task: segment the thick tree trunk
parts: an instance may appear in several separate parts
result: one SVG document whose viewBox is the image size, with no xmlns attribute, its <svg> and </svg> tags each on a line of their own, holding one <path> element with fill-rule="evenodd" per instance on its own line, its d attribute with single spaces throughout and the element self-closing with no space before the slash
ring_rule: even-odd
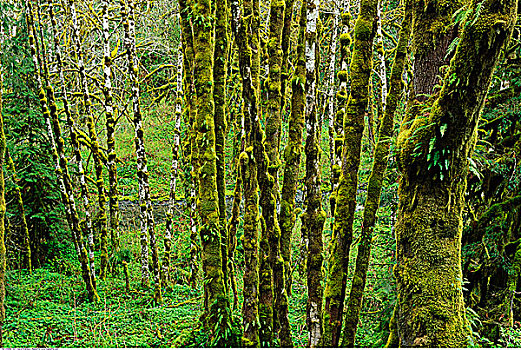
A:
<svg viewBox="0 0 521 350">
<path fill-rule="evenodd" d="M 369 79 L 372 71 L 373 41 L 376 31 L 377 10 L 378 0 L 361 0 L 359 16 L 356 22 L 353 55 L 351 65 L 351 91 L 344 115 L 344 136 L 342 156 L 342 165 L 338 189 L 336 194 L 335 219 L 333 230 L 331 255 L 329 261 L 329 272 L 325 292 L 325 308 L 324 321 L 326 346 L 338 346 L 341 332 L 350 246 L 353 238 L 353 227 L 356 202 L 356 194 L 360 161 L 361 142 L 364 126 L 364 117 L 369 98 Z"/>
<path fill-rule="evenodd" d="M 396 229 L 397 245 L 397 263 L 395 274 L 397 280 L 398 302 L 395 314 L 400 346 L 455 347 L 465 347 L 473 344 L 465 316 L 465 309 L 462 292 L 461 251 L 462 216 L 468 168 L 468 160 L 474 148 L 478 120 L 494 69 L 504 44 L 510 36 L 516 19 L 517 0 L 501 1 L 486 0 L 477 5 L 477 1 L 471 1 L 471 10 L 464 21 L 464 30 L 439 94 L 431 106 L 403 122 L 397 143 L 399 152 L 397 159 L 402 176 L 399 189 L 400 202 Z"/>
</svg>

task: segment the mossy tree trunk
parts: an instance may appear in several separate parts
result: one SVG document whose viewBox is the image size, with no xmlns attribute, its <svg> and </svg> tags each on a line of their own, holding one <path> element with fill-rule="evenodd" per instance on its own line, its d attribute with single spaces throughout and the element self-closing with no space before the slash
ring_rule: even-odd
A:
<svg viewBox="0 0 521 350">
<path fill-rule="evenodd" d="M 354 272 L 349 297 L 342 344 L 343 347 L 354 347 L 356 334 L 366 281 L 374 230 L 376 222 L 376 214 L 379 207 L 382 187 L 387 164 L 394 126 L 394 117 L 396 109 L 401 98 L 404 85 L 402 78 L 411 28 L 411 15 L 410 6 L 406 5 L 405 14 L 399 34 L 399 41 L 395 51 L 395 55 L 391 75 L 389 95 L 386 96 L 386 107 L 380 123 L 372 168 L 368 183 L 367 195 L 364 207 L 362 228 Z"/>
<path fill-rule="evenodd" d="M 3 327 L 5 319 L 5 297 L 6 293 L 5 286 L 6 258 L 5 233 L 5 215 L 6 211 L 5 192 L 5 187 L 3 167 L 6 151 L 6 136 L 5 138 L 2 110 L 3 77 L 2 72 L 3 69 L 1 57 L 0 55 L 0 345 L 3 346 Z M 3 29 L 0 25 L 0 51 L 2 50 L 4 35 Z M 29 265 L 30 263 L 30 254 L 29 256 Z M 9 163 L 13 163 L 11 159 Z M 23 218 L 25 222 L 25 215 Z"/>
<path fill-rule="evenodd" d="M 342 165 L 342 150 L 344 133 L 343 128 L 343 122 L 346 104 L 348 97 L 348 80 L 349 74 L 348 70 L 350 55 L 351 38 L 349 33 L 350 29 L 349 27 L 351 18 L 350 9 L 350 1 L 346 0 L 342 2 L 344 7 L 341 16 L 341 33 L 339 38 L 340 46 L 340 69 L 336 75 L 340 83 L 339 89 L 336 94 L 337 105 L 337 109 L 334 115 L 334 119 L 332 122 L 334 131 L 333 140 L 333 148 L 331 172 L 331 183 L 332 185 L 330 199 L 330 205 L 331 213 L 334 217 L 336 202 L 336 197 L 340 176 Z"/>
<path fill-rule="evenodd" d="M 267 91 L 267 115 L 265 127 L 265 146 L 268 158 L 268 173 L 264 184 L 270 187 L 266 189 L 266 195 L 260 198 L 269 197 L 269 204 L 262 207 L 262 211 L 266 226 L 266 233 L 269 243 L 269 263 L 273 272 L 273 322 L 274 332 L 279 335 L 281 347 L 292 347 L 293 343 L 291 338 L 288 314 L 288 303 L 287 292 L 285 288 L 285 280 L 284 261 L 280 251 L 281 235 L 277 212 L 277 203 L 280 197 L 278 179 L 279 175 L 278 170 L 281 164 L 279 153 L 282 122 L 281 111 L 282 107 L 281 84 L 281 72 L 283 53 L 281 48 L 285 11 L 285 0 L 271 0 L 270 6 L 269 34 L 267 43 L 268 65 L 268 79 L 264 84 Z"/>
<path fill-rule="evenodd" d="M 192 151 L 192 156 L 196 156 L 198 183 L 197 207 L 199 223 L 198 227 L 202 245 L 202 264 L 205 282 L 205 322 L 215 344 L 221 346 L 225 344 L 227 335 L 231 335 L 228 324 L 231 316 L 226 291 L 222 265 L 221 233 L 217 184 L 216 153 L 216 134 L 214 118 L 215 112 L 213 94 L 214 43 L 211 4 L 209 0 L 198 0 L 193 10 L 195 20 L 193 24 L 194 42 L 194 77 L 197 113 L 194 125 L 197 149 Z"/>
<path fill-rule="evenodd" d="M 327 118 L 328 126 L 330 162 L 331 176 L 330 175 L 331 193 L 333 192 L 334 182 L 333 172 L 335 164 L 335 127 L 334 129 L 335 121 L 335 73 L 337 54 L 336 56 L 337 46 L 337 39 L 339 28 L 339 13 L 334 9 L 332 15 L 332 27 L 331 38 L 329 48 L 329 55 L 328 72 L 329 76 L 327 82 Z"/>
<path fill-rule="evenodd" d="M 174 229 L 174 216 L 175 196 L 176 192 L 179 163 L 179 154 L 180 138 L 181 120 L 183 97 L 183 54 L 181 46 L 182 41 L 180 41 L 179 45 L 177 75 L 177 84 L 176 95 L 175 112 L 173 121 L 174 127 L 174 138 L 172 146 L 172 159 L 170 179 L 170 183 L 169 200 L 167 212 L 167 216 L 165 225 L 164 246 L 164 254 L 162 264 L 162 283 L 164 286 L 168 285 L 170 281 L 171 259 L 171 242 Z"/>
<path fill-rule="evenodd" d="M 493 72 L 504 44 L 509 38 L 516 20 L 517 0 L 499 1 L 485 0 L 478 5 L 478 1 L 472 1 L 463 24 L 463 32 L 440 91 L 431 106 L 427 106 L 403 121 L 398 140 L 398 166 L 403 175 L 400 180 L 398 221 L 396 227 L 397 249 L 397 265 L 395 269 L 398 296 L 397 309 L 395 315 L 400 346 L 455 347 L 465 347 L 472 344 L 470 329 L 466 321 L 462 290 L 461 251 L 462 213 L 465 203 L 464 197 L 468 170 L 468 160 L 474 148 L 478 121 L 491 80 Z"/>
<path fill-rule="evenodd" d="M 107 140 L 107 152 L 108 158 L 107 165 L 108 169 L 109 191 L 109 213 L 111 246 L 113 255 L 119 248 L 119 239 L 118 235 L 119 221 L 118 179 L 117 174 L 115 139 L 115 133 L 116 121 L 113 108 L 112 83 L 112 57 L 109 40 L 110 36 L 109 13 L 109 0 L 102 0 L 102 10 L 103 50 L 103 69 L 104 85 L 102 89 L 104 97 L 104 105 L 106 122 Z"/>
<path fill-rule="evenodd" d="M 226 95 L 225 97 L 228 61 L 228 55 L 230 40 L 228 30 L 228 0 L 214 0 L 215 14 L 215 43 L 213 73 L 214 81 L 213 95 L 215 106 L 214 118 L 215 128 L 215 142 L 217 177 L 217 184 L 219 211 L 220 227 L 221 231 L 222 265 L 224 281 L 227 287 L 229 283 L 228 260 L 228 250 L 229 240 L 226 222 L 226 210 L 225 151 L 226 134 L 227 128 L 226 105 Z"/>
<path fill-rule="evenodd" d="M 128 69 L 131 88 L 132 108 L 133 120 L 135 131 L 135 145 L 137 161 L 137 172 L 139 188 L 140 221 L 141 233 L 141 243 L 142 285 L 148 285 L 148 253 L 147 236 L 150 240 L 150 247 L 152 254 L 152 269 L 154 281 L 154 299 L 157 304 L 162 302 L 160 271 L 159 265 L 158 250 L 154 229 L 154 224 L 150 194 L 146 154 L 144 140 L 143 122 L 140 104 L 138 74 L 139 70 L 138 65 L 138 60 L 136 52 L 135 22 L 134 5 L 133 0 L 128 0 L 128 13 L 125 1 L 121 1 L 121 15 L 124 20 L 123 24 L 124 28 L 124 41 L 128 62 Z"/>
<path fill-rule="evenodd" d="M 198 240 L 196 216 L 196 197 L 197 177 L 195 173 L 195 157 L 192 157 L 192 152 L 195 152 L 195 141 L 193 125 L 196 111 L 194 83 L 193 76 L 194 49 L 193 44 L 194 39 L 191 18 L 193 11 L 193 4 L 192 0 L 180 0 L 179 3 L 182 45 L 183 55 L 183 86 L 185 93 L 185 108 L 183 112 L 183 119 L 187 129 L 188 136 L 184 142 L 183 151 L 185 162 L 185 186 L 188 190 L 187 202 L 190 220 L 190 272 L 189 281 L 192 287 L 195 288 L 199 269 L 198 256 L 200 249 Z"/>
<path fill-rule="evenodd" d="M 105 206 L 107 202 L 103 177 L 103 165 L 92 108 L 92 103 L 89 89 L 84 61 L 84 51 L 80 39 L 80 34 L 77 21 L 77 17 L 74 0 L 68 0 L 72 18 L 72 38 L 75 48 L 77 54 L 76 61 L 78 67 L 78 71 L 80 90 L 83 97 L 84 112 L 85 112 L 89 138 L 90 138 L 90 147 L 94 163 L 96 178 L 96 185 L 98 196 L 99 222 L 101 227 L 100 236 L 101 247 L 100 260 L 100 278 L 103 279 L 106 277 L 106 272 L 108 264 L 108 241 L 107 218 Z"/>
<path fill-rule="evenodd" d="M 333 229 L 331 255 L 329 261 L 329 272 L 326 284 L 325 295 L 325 311 L 324 318 L 325 346 L 339 346 L 341 331 L 350 247 L 353 237 L 353 227 L 356 202 L 356 196 L 361 147 L 361 141 L 364 128 L 364 117 L 369 98 L 369 79 L 372 71 L 373 41 L 376 31 L 377 10 L 378 0 L 361 0 L 360 5 L 359 16 L 356 22 L 354 30 L 354 43 L 353 54 L 350 68 L 351 92 L 345 109 L 343 127 L 344 135 L 342 155 L 342 165 L 338 188 L 336 193 L 335 218 Z M 348 39 L 341 36 L 341 40 Z"/>
<path fill-rule="evenodd" d="M 292 81 L 291 112 L 288 127 L 288 141 L 284 151 L 284 157 L 285 161 L 283 173 L 283 182 L 281 192 L 280 219 L 281 237 L 281 253 L 285 262 L 286 290 L 289 294 L 291 290 L 291 269 L 290 265 L 291 251 L 291 237 L 296 221 L 296 194 L 300 167 L 301 157 L 303 149 L 302 142 L 302 135 L 305 121 L 304 112 L 306 100 L 305 95 L 306 67 L 304 41 L 305 41 L 306 17 L 304 12 L 306 8 L 301 6 L 297 52 L 296 65 Z"/>
<path fill-rule="evenodd" d="M 66 87 L 64 73 L 60 41 L 60 36 L 58 33 L 56 17 L 50 0 L 48 0 L 48 6 L 49 14 L 53 36 L 56 63 L 62 95 L 63 109 L 66 116 L 67 125 L 70 137 L 71 145 L 73 149 L 74 158 L 77 164 L 80 184 L 80 192 L 82 199 L 85 218 L 83 225 L 83 231 L 87 239 L 87 243 L 89 258 L 90 269 L 93 274 L 93 282 L 95 287 L 94 243 L 94 240 L 90 207 L 90 203 L 80 146 L 78 139 L 77 127 L 71 112 L 70 107 L 69 95 Z"/>
<path fill-rule="evenodd" d="M 80 221 L 76 207 L 72 183 L 68 168 L 68 162 L 64 150 L 64 141 L 61 135 L 61 130 L 54 95 L 54 90 L 48 81 L 48 68 L 45 59 L 45 55 L 41 58 L 37 41 L 37 37 L 34 22 L 34 18 L 31 1 L 27 0 L 25 3 L 26 19 L 29 37 L 29 43 L 32 61 L 35 71 L 35 76 L 37 84 L 40 107 L 45 120 L 48 136 L 50 140 L 55 173 L 65 207 L 67 220 L 70 227 L 81 268 L 81 273 L 87 289 L 88 299 L 92 302 L 96 302 L 100 300 L 96 290 L 95 280 L 93 272 L 90 268 L 88 254 L 83 242 L 83 237 L 80 225 Z M 42 78 L 45 78 L 46 86 L 43 85 Z M 44 47 L 42 51 L 46 51 Z"/>
<path fill-rule="evenodd" d="M 322 234 L 326 215 L 322 208 L 322 197 L 320 173 L 320 131 L 317 118 L 317 92 L 319 59 L 318 55 L 319 49 L 317 34 L 317 28 L 319 20 L 319 0 L 305 0 L 306 14 L 302 10 L 301 16 L 305 17 L 306 24 L 305 43 L 306 78 L 305 83 L 306 94 L 305 115 L 306 130 L 307 134 L 305 147 L 306 159 L 305 194 L 304 212 L 301 217 L 302 223 L 302 235 L 307 243 L 306 251 L 307 261 L 307 281 L 308 297 L 306 309 L 306 322 L 308 333 L 308 347 L 321 347 L 323 335 L 322 308 L 323 291 L 322 282 L 323 247 Z"/>
<path fill-rule="evenodd" d="M 242 311 L 243 319 L 243 328 L 242 347 L 261 347 L 260 329 L 262 325 L 260 318 L 259 295 L 259 203 L 257 171 L 257 163 L 254 153 L 254 146 L 257 141 L 253 126 L 258 119 L 258 86 L 253 68 L 256 54 L 253 53 L 251 41 L 253 36 L 254 41 L 259 36 L 250 34 L 254 27 L 252 23 L 252 3 L 244 2 L 242 12 L 238 0 L 231 0 L 232 16 L 232 29 L 235 34 L 235 41 L 238 48 L 239 66 L 242 82 L 242 94 L 243 100 L 241 128 L 242 140 L 244 148 L 239 157 L 245 203 L 243 243 L 245 260 L 244 284 L 243 293 L 244 298 Z"/>
</svg>

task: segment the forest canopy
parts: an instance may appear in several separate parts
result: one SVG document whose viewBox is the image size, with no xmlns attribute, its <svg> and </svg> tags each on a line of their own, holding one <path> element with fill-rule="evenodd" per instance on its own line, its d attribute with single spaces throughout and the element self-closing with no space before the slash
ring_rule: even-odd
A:
<svg viewBox="0 0 521 350">
<path fill-rule="evenodd" d="M 519 0 L 176 0 L 1 0 L 0 5 L 0 344 L 10 347 L 521 347 L 521 28 Z"/>
</svg>

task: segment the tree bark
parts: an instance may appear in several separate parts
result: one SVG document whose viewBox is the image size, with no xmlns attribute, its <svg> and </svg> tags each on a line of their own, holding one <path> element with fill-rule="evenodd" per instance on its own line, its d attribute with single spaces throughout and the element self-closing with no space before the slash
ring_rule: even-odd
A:
<svg viewBox="0 0 521 350">
<path fill-rule="evenodd" d="M 398 151 L 397 160 L 402 176 L 400 180 L 398 221 L 396 227 L 397 249 L 397 265 L 395 269 L 398 295 L 396 318 L 400 346 L 455 347 L 465 347 L 473 344 L 465 315 L 462 290 L 461 253 L 462 215 L 468 168 L 468 160 L 475 145 L 477 124 L 493 72 L 504 44 L 509 38 L 516 20 L 517 0 L 499 2 L 486 0 L 478 4 L 473 0 L 463 25 L 464 30 L 439 94 L 432 104 L 404 121 L 397 141 Z"/>
<path fill-rule="evenodd" d="M 339 344 L 342 325 L 344 303 L 350 246 L 353 238 L 353 227 L 356 202 L 356 194 L 358 178 L 358 171 L 360 162 L 361 142 L 364 126 L 364 117 L 369 98 L 369 79 L 372 71 L 373 41 L 376 31 L 377 10 L 378 0 L 361 0 L 359 16 L 356 22 L 354 31 L 355 35 L 353 53 L 351 65 L 351 92 L 345 110 L 343 126 L 344 132 L 341 173 L 338 188 L 336 195 L 335 218 L 333 229 L 331 255 L 329 261 L 329 274 L 327 280 L 325 292 L 325 305 L 324 324 L 326 336 L 324 346 L 335 347 Z"/>
<path fill-rule="evenodd" d="M 402 80 L 402 74 L 404 70 L 411 27 L 411 14 L 410 7 L 406 5 L 405 14 L 399 34 L 399 41 L 395 51 L 395 56 L 391 74 L 390 91 L 386 98 L 386 107 L 381 120 L 371 173 L 368 182 L 367 197 L 364 206 L 362 230 L 350 292 L 344 330 L 343 347 L 354 347 L 356 334 L 366 281 L 374 230 L 376 222 L 376 215 L 380 202 L 380 197 L 392 139 L 395 112 L 402 95 L 404 84 Z"/>
</svg>

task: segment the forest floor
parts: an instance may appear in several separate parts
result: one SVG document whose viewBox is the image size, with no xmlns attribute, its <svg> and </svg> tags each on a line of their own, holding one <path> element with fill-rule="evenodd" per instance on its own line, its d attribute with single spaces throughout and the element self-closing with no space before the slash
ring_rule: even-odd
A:
<svg viewBox="0 0 521 350">
<path fill-rule="evenodd" d="M 119 259 L 125 258 L 129 263 L 131 291 L 126 291 L 122 266 L 104 281 L 98 281 L 99 303 L 88 303 L 74 248 L 69 241 L 64 241 L 52 249 L 60 252 L 59 256 L 31 274 L 13 269 L 6 274 L 6 320 L 4 328 L 4 346 L 13 347 L 205 347 L 207 339 L 198 322 L 203 306 L 201 277 L 196 289 L 190 288 L 186 280 L 189 255 L 189 230 L 187 213 L 176 211 L 178 216 L 174 221 L 174 231 L 172 245 L 172 286 L 163 289 L 164 304 L 153 305 L 153 289 L 140 288 L 139 235 L 131 219 L 121 223 Z M 380 210 L 373 255 L 381 262 L 370 267 L 357 341 L 357 346 L 382 347 L 385 343 L 394 300 L 394 287 L 391 271 L 394 260 L 394 241 L 391 229 L 394 215 L 391 209 L 395 194 L 395 175 L 390 173 L 382 199 L 387 205 Z M 159 106 L 145 115 L 145 125 L 151 196 L 160 202 L 168 197 L 171 159 L 171 107 Z M 292 294 L 289 298 L 290 323 L 295 347 L 305 347 L 307 339 L 305 313 L 307 293 L 304 263 L 301 259 L 300 220 L 297 221 L 292 240 L 293 261 L 293 275 Z M 121 200 L 133 202 L 137 199 L 136 167 L 133 141 L 134 133 L 130 121 L 122 119 L 118 126 L 118 175 Z M 233 312 L 233 323 L 240 329 L 242 298 L 242 244 L 239 238 L 242 233 L 242 222 L 239 227 L 236 257 L 239 301 Z M 325 211 L 329 212 L 327 193 L 329 186 L 329 161 L 324 158 L 322 170 Z M 232 147 L 233 131 L 229 132 L 226 150 L 227 173 L 232 173 Z M 160 253 L 163 249 L 164 222 L 157 216 L 156 229 Z M 331 236 L 331 217 L 324 226 L 324 248 L 328 246 Z M 364 157 L 360 177 L 366 180 L 370 169 L 370 159 Z M 323 129 L 323 155 L 328 155 L 327 130 Z M 185 197 L 181 182 L 177 187 L 176 199 L 181 200 Z M 233 194 L 234 183 L 230 178 L 227 182 L 227 196 Z M 360 190 L 358 203 L 362 203 L 365 191 Z M 353 269 L 352 265 L 347 276 L 349 286 Z M 359 227 L 361 211 L 357 211 L 356 223 Z M 356 255 L 355 243 L 350 254 Z M 305 174 L 302 163 L 300 177 Z M 327 263 L 327 248 L 325 254 Z"/>
<path fill-rule="evenodd" d="M 10 271 L 7 275 L 6 319 L 4 329 L 4 346 L 9 347 L 181 347 L 199 347 L 207 341 L 204 332 L 198 328 L 198 320 L 202 310 L 202 288 L 192 289 L 186 284 L 175 284 L 171 287 L 163 289 L 163 305 L 153 305 L 153 289 L 140 289 L 138 279 L 132 280 L 130 292 L 126 291 L 124 278 L 120 270 L 116 276 L 110 276 L 107 280 L 98 282 L 99 303 L 91 303 L 86 300 L 86 294 L 81 276 L 76 273 L 71 274 L 68 267 L 57 261 L 53 269 L 39 269 L 30 274 L 18 271 Z M 305 346 L 305 332 L 301 329 L 305 322 L 305 286 L 297 282 L 294 286 L 294 297 L 290 299 L 292 313 L 290 317 L 295 345 L 300 347 Z M 234 323 L 240 322 L 240 302 L 239 308 L 234 311 Z"/>
</svg>

